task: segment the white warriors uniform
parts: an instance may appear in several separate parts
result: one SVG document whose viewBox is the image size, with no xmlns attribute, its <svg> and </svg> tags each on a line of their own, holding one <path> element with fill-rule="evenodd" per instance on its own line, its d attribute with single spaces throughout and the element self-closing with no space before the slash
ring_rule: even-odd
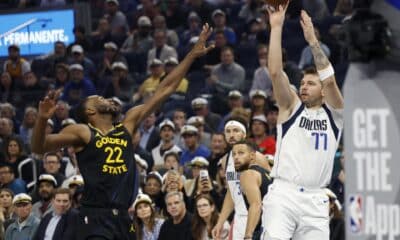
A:
<svg viewBox="0 0 400 240">
<path fill-rule="evenodd" d="M 325 103 L 318 109 L 308 109 L 299 101 L 289 119 L 285 122 L 277 125 L 277 139 L 274 166 L 271 172 L 274 181 L 263 201 L 263 209 L 262 220 L 264 232 L 262 239 L 316 239 L 320 240 L 329 239 L 329 203 L 328 198 L 323 190 L 329 183 L 331 178 L 335 155 L 343 127 L 343 116 L 342 109 L 334 109 Z"/>
<path fill-rule="evenodd" d="M 234 211 L 235 211 L 233 227 L 232 236 L 233 240 L 239 239 L 243 239 L 245 235 L 246 226 L 247 222 L 248 211 L 245 202 L 240 186 L 240 175 L 235 169 L 234 164 L 234 160 L 232 156 L 232 151 L 229 151 L 227 158 L 226 169 L 226 174 L 225 172 L 227 182 L 231 195 L 234 205 Z"/>
</svg>

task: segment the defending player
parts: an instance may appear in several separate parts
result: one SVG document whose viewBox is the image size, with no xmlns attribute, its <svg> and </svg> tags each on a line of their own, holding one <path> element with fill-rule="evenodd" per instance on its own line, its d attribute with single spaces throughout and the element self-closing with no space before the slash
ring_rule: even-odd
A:
<svg viewBox="0 0 400 240">
<path fill-rule="evenodd" d="M 305 38 L 311 48 L 317 71 L 306 71 L 300 85 L 300 99 L 290 87 L 288 78 L 283 71 L 281 45 L 282 30 L 288 3 L 274 12 L 269 11 L 271 31 L 268 66 L 273 85 L 275 97 L 279 106 L 277 145 L 274 166 L 271 173 L 274 181 L 263 201 L 263 213 L 262 217 L 264 231 L 262 239 L 269 240 L 294 239 L 329 239 L 329 200 L 323 190 L 330 182 L 334 158 L 343 126 L 343 99 L 336 83 L 333 69 L 328 59 L 324 54 L 315 35 L 311 19 L 305 11 L 301 11 L 301 24 Z"/>
<path fill-rule="evenodd" d="M 234 209 L 235 212 L 233 223 L 231 239 L 243 239 L 246 235 L 246 227 L 249 214 L 252 216 L 253 212 L 249 213 L 247 208 L 240 185 L 240 174 L 236 171 L 231 150 L 221 159 L 223 169 L 225 169 L 225 173 L 228 186 L 227 192 L 225 196 L 222 209 L 217 223 L 212 232 L 213 238 L 219 239 L 223 224 L 226 221 Z M 239 119 L 232 119 L 228 120 L 224 127 L 224 136 L 229 146 L 231 147 L 238 142 L 246 139 L 247 130 L 244 122 Z M 270 167 L 264 155 L 256 151 L 256 164 L 270 171 Z"/>
<path fill-rule="evenodd" d="M 240 141 L 233 146 L 232 151 L 232 156 L 234 160 L 235 170 L 240 173 L 240 186 L 248 213 L 247 222 L 245 226 L 245 234 L 244 239 L 255 239 L 259 240 L 261 233 L 261 205 L 263 197 L 267 194 L 268 187 L 272 181 L 268 171 L 256 164 L 256 146 L 252 143 L 245 141 Z"/>
<path fill-rule="evenodd" d="M 51 118 L 56 108 L 56 103 L 59 92 L 50 92 L 39 104 L 39 116 L 33 131 L 32 151 L 36 153 L 42 153 L 68 146 L 73 146 L 77 154 L 78 163 L 85 182 L 85 188 L 82 200 L 82 207 L 80 213 L 80 220 L 78 228 L 78 239 L 129 239 L 130 223 L 127 210 L 135 198 L 136 172 L 131 136 L 144 118 L 159 107 L 166 98 L 173 93 L 194 60 L 198 57 L 207 53 L 213 46 L 205 47 L 206 41 L 212 31 L 206 23 L 203 28 L 198 41 L 182 62 L 161 82 L 153 97 L 145 104 L 130 109 L 121 123 L 113 124 L 114 120 L 119 114 L 119 108 L 111 101 L 99 96 L 91 96 L 85 99 L 80 106 L 79 116 L 85 124 L 77 124 L 66 127 L 58 134 L 45 135 L 45 130 L 47 119 Z"/>
</svg>

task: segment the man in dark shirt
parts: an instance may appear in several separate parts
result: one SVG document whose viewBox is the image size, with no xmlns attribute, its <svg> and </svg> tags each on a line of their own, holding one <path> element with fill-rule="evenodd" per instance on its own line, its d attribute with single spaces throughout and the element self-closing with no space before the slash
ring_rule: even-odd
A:
<svg viewBox="0 0 400 240">
<path fill-rule="evenodd" d="M 191 233 L 192 217 L 190 213 L 186 211 L 186 206 L 184 200 L 183 193 L 174 191 L 175 192 L 169 192 L 165 197 L 165 201 L 167 206 L 167 210 L 171 217 L 164 222 L 161 228 L 158 240 L 167 240 L 171 239 L 180 240 L 189 240 L 193 239 Z"/>
</svg>

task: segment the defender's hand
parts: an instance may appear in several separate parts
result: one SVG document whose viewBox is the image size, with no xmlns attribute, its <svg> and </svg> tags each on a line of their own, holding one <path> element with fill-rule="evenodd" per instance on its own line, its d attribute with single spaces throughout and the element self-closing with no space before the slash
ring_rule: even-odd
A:
<svg viewBox="0 0 400 240">
<path fill-rule="evenodd" d="M 203 28 L 199 36 L 199 39 L 191 51 L 191 54 L 196 58 L 206 54 L 208 52 L 215 47 L 212 43 L 210 46 L 206 47 L 206 42 L 212 33 L 213 29 L 209 27 L 208 23 L 207 22 L 204 26 L 203 24 Z"/>
<path fill-rule="evenodd" d="M 61 94 L 62 89 L 57 89 L 59 90 L 53 90 L 49 91 L 45 98 L 41 101 L 39 103 L 39 117 L 46 119 L 48 119 L 52 117 L 56 109 L 57 105 L 57 100 L 58 98 Z"/>
</svg>

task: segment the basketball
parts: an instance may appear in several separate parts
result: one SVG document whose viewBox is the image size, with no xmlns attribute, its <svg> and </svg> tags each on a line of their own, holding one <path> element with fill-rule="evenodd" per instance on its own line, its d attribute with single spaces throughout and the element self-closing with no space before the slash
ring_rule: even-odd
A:
<svg viewBox="0 0 400 240">
<path fill-rule="evenodd" d="M 265 0 L 266 4 L 273 8 L 272 10 L 274 10 L 278 9 L 279 5 L 284 5 L 289 1 L 287 0 Z"/>
</svg>

